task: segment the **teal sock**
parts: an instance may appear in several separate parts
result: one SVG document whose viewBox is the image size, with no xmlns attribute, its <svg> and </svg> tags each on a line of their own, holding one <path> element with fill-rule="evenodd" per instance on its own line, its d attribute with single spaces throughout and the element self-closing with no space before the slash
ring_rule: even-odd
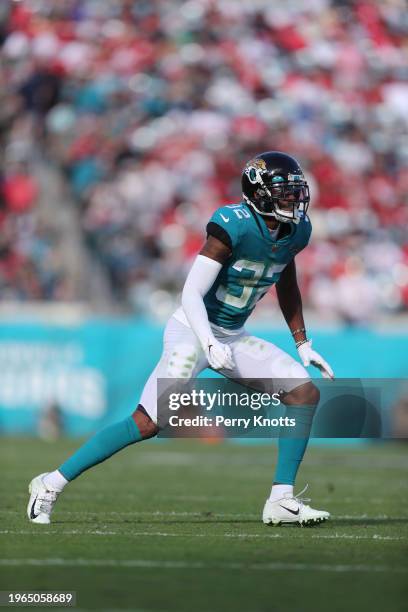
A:
<svg viewBox="0 0 408 612">
<path fill-rule="evenodd" d="M 297 425 L 291 430 L 288 426 L 281 430 L 279 439 L 278 452 L 278 460 L 274 479 L 274 483 L 293 485 L 307 446 L 315 410 L 315 406 L 288 406 L 286 410 L 286 417 L 295 419 Z"/>
<path fill-rule="evenodd" d="M 102 462 L 120 450 L 131 444 L 135 443 L 143 439 L 138 428 L 131 416 L 121 421 L 106 427 L 93 436 L 82 446 L 66 461 L 57 470 L 69 481 L 73 480 L 86 470 Z"/>
</svg>

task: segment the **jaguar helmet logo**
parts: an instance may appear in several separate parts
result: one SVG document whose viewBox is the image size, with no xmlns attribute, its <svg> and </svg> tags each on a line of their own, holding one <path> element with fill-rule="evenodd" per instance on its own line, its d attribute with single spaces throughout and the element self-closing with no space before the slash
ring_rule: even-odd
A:
<svg viewBox="0 0 408 612">
<path fill-rule="evenodd" d="M 260 177 L 260 173 L 267 170 L 265 161 L 261 158 L 257 159 L 256 158 L 251 160 L 246 164 L 245 169 L 245 173 L 249 180 L 251 184 L 261 183 Z"/>
</svg>

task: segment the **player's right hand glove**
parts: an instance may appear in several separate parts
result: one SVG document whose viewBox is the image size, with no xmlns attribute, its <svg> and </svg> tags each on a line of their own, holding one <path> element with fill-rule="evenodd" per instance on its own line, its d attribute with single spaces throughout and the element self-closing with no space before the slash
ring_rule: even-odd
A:
<svg viewBox="0 0 408 612">
<path fill-rule="evenodd" d="M 233 360 L 231 348 L 227 345 L 220 342 L 214 338 L 209 338 L 203 348 L 210 367 L 216 370 L 225 369 L 233 369 L 235 365 Z"/>
</svg>

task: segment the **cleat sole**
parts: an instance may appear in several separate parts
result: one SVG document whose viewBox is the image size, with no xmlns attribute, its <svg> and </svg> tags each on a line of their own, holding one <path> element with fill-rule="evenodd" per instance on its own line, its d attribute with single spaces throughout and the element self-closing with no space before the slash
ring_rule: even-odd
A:
<svg viewBox="0 0 408 612">
<path fill-rule="evenodd" d="M 321 517 L 319 518 L 314 518 L 301 521 L 297 520 L 289 521 L 291 520 L 279 520 L 275 521 L 272 519 L 267 520 L 263 520 L 263 524 L 269 527 L 275 527 L 287 525 L 296 525 L 300 527 L 313 527 L 318 525 L 327 521 L 329 517 Z"/>
</svg>

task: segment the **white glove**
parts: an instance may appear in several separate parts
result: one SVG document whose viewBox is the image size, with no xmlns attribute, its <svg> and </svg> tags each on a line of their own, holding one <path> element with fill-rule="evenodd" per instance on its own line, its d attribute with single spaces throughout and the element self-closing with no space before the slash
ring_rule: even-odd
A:
<svg viewBox="0 0 408 612">
<path fill-rule="evenodd" d="M 209 338 L 203 348 L 210 367 L 216 370 L 225 369 L 233 369 L 235 366 L 232 355 L 232 352 L 229 346 L 220 342 L 214 338 Z"/>
<path fill-rule="evenodd" d="M 300 358 L 302 362 L 305 367 L 312 365 L 316 367 L 320 370 L 323 377 L 326 378 L 334 379 L 334 373 L 332 369 L 328 363 L 317 352 L 312 349 L 312 339 L 298 346 L 298 351 Z"/>
</svg>

